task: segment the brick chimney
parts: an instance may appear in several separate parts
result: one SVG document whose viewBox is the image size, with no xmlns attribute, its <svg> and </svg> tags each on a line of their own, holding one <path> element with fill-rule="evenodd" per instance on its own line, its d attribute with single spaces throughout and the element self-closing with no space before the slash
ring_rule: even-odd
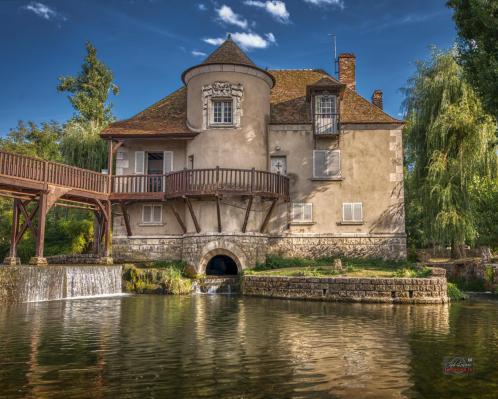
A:
<svg viewBox="0 0 498 399">
<path fill-rule="evenodd" d="M 383 92 L 379 89 L 377 89 L 373 92 L 371 100 L 373 105 L 377 106 L 378 108 L 383 109 Z"/>
<path fill-rule="evenodd" d="M 345 84 L 350 89 L 356 91 L 356 82 L 355 75 L 356 59 L 355 55 L 350 53 L 344 53 L 339 55 L 339 62 L 338 60 L 339 68 L 339 81 Z"/>
</svg>

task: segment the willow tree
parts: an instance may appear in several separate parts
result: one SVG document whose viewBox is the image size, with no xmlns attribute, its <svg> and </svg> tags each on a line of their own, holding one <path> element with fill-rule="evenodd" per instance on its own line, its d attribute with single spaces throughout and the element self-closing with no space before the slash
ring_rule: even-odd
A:
<svg viewBox="0 0 498 399">
<path fill-rule="evenodd" d="M 406 89 L 405 110 L 407 115 L 406 138 L 406 154 L 412 187 L 408 190 L 412 199 L 418 202 L 421 206 L 420 218 L 427 237 L 434 243 L 445 245 L 451 244 L 453 257 L 465 256 L 465 243 L 472 243 L 477 236 L 476 221 L 473 215 L 471 186 L 475 176 L 493 176 L 496 168 L 496 156 L 494 144 L 494 137 L 496 128 L 494 119 L 484 111 L 481 103 L 474 90 L 465 79 L 462 69 L 455 60 L 454 52 L 442 53 L 434 50 L 430 61 L 418 63 L 417 72 L 409 81 Z"/>
<path fill-rule="evenodd" d="M 115 95 L 119 94 L 119 88 L 114 84 L 112 71 L 101 61 L 97 57 L 97 50 L 89 41 L 86 45 L 87 54 L 85 57 L 84 62 L 78 75 L 74 76 L 63 76 L 59 78 L 59 84 L 56 88 L 61 92 L 70 92 L 69 99 L 76 112 L 74 116 L 65 126 L 65 132 L 61 141 L 61 151 L 66 162 L 76 166 L 87 168 L 99 171 L 107 166 L 107 151 L 104 142 L 100 139 L 99 134 L 114 118 L 112 114 L 112 103 L 108 100 L 111 93 Z"/>
</svg>

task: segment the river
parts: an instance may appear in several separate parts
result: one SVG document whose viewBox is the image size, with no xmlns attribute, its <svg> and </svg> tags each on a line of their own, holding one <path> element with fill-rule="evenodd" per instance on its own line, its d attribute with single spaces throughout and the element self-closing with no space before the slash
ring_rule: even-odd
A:
<svg viewBox="0 0 498 399">
<path fill-rule="evenodd" d="M 190 297 L 166 296 L 137 296 L 54 301 L 5 306 L 0 309 L 0 398 L 362 398 L 498 398 L 498 300 L 474 299 L 449 305 L 385 305 L 288 301 L 225 295 L 195 295 Z M 454 356 L 471 358 L 473 372 L 459 375 L 443 374 L 443 358 Z"/>
</svg>

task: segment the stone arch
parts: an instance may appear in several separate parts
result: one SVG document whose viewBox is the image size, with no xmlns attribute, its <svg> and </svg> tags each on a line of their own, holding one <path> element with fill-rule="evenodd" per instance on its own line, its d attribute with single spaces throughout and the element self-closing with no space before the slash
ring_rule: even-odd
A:
<svg viewBox="0 0 498 399">
<path fill-rule="evenodd" d="M 246 267 L 247 262 L 244 254 L 236 244 L 229 242 L 224 241 L 222 242 L 218 241 L 214 241 L 207 244 L 203 249 L 201 253 L 200 261 L 198 267 L 198 273 L 205 274 L 206 272 L 206 268 L 209 262 L 214 256 L 221 255 L 227 256 L 231 258 L 235 263 L 237 267 L 237 272 L 241 273 Z"/>
</svg>

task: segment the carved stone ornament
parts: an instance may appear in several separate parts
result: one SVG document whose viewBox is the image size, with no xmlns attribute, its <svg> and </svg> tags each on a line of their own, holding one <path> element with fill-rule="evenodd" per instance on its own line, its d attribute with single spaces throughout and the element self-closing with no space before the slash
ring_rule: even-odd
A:
<svg viewBox="0 0 498 399">
<path fill-rule="evenodd" d="M 242 114 L 242 109 L 241 105 L 243 94 L 243 88 L 242 84 L 233 84 L 229 82 L 221 81 L 216 81 L 211 84 L 202 86 L 203 112 L 203 129 L 209 129 L 212 118 L 212 112 L 211 101 L 214 99 L 233 99 L 233 125 L 229 125 L 236 128 L 240 127 L 240 123 Z"/>
</svg>

